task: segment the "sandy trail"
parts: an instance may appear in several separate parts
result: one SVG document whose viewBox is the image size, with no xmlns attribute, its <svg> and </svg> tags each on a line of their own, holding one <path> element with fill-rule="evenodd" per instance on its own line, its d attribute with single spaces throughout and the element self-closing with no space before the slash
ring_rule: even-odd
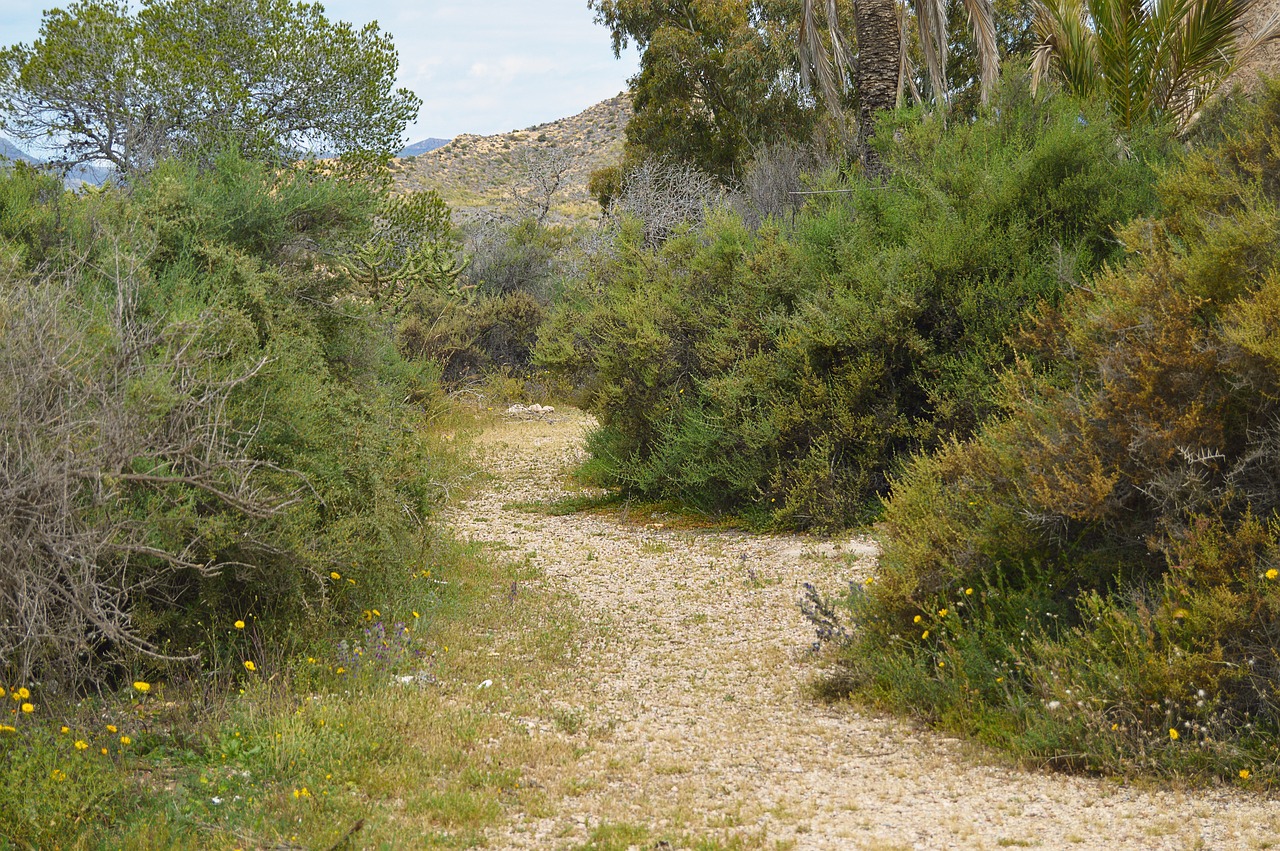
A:
<svg viewBox="0 0 1280 851">
<path fill-rule="evenodd" d="M 567 773 L 532 778 L 548 789 L 549 811 L 520 815 L 489 839 L 494 848 L 548 849 L 580 846 L 600 824 L 643 826 L 652 836 L 715 840 L 727 847 L 819 849 L 925 849 L 1030 847 L 1093 849 L 1242 849 L 1280 847 L 1280 802 L 1234 790 L 1151 791 L 1106 781 L 1010 769 L 983 759 L 955 740 L 896 721 L 814 701 L 805 689 L 816 673 L 808 650 L 815 636 L 796 608 L 803 581 L 829 592 L 871 569 L 875 544 L 856 537 L 828 543 L 797 537 L 680 531 L 657 527 L 662 518 L 576 515 L 551 517 L 510 506 L 514 503 L 552 500 L 564 494 L 565 473 L 583 458 L 582 439 L 592 421 L 572 410 L 547 417 L 505 421 L 488 429 L 478 442 L 481 465 L 495 477 L 481 491 L 449 511 L 448 520 L 463 538 L 497 543 L 540 568 L 542 581 L 573 594 L 588 625 L 582 665 L 568 677 L 569 685 L 548 698 L 546 718 L 530 722 L 534 735 L 561 736 L 579 745 L 581 756 Z"/>
</svg>

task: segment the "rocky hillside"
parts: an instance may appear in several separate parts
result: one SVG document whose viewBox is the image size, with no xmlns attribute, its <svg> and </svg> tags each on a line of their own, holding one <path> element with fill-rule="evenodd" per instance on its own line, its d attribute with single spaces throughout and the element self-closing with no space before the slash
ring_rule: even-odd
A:
<svg viewBox="0 0 1280 851">
<path fill-rule="evenodd" d="M 586 190 L 591 172 L 621 159 L 623 131 L 632 114 L 630 95 L 621 93 L 574 116 L 521 130 L 492 136 L 460 135 L 443 147 L 415 157 L 400 158 L 393 162 L 396 186 L 401 191 L 437 189 L 462 219 L 490 212 L 512 212 L 518 207 L 514 193 L 536 194 L 535 177 L 540 171 L 544 177 L 549 169 L 563 173 L 549 219 L 557 222 L 576 221 L 597 216 L 600 210 Z"/>
</svg>

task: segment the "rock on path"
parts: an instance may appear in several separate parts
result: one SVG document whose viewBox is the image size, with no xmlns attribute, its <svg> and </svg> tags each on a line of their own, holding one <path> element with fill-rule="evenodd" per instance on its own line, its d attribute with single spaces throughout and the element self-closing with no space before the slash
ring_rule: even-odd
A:
<svg viewBox="0 0 1280 851">
<path fill-rule="evenodd" d="M 815 674 L 808 652 L 814 634 L 796 607 L 803 581 L 831 592 L 872 567 L 876 546 L 863 537 L 825 543 L 805 538 L 670 530 L 654 518 L 575 515 L 552 517 L 508 507 L 511 503 L 552 500 L 564 494 L 565 473 L 583 459 L 582 439 L 592 420 L 564 408 L 550 416 L 502 421 L 478 439 L 481 465 L 495 477 L 484 491 L 450 510 L 447 518 L 462 537 L 501 544 L 530 559 L 547 583 L 573 594 L 587 626 L 583 662 L 565 689 L 548 699 L 547 715 L 574 721 L 558 726 L 530 721 L 533 735 L 563 736 L 581 746 L 582 757 L 567 770 L 534 779 L 549 791 L 548 813 L 522 814 L 489 839 L 494 848 L 542 849 L 580 846 L 601 823 L 643 826 L 655 836 L 708 837 L 739 847 L 815 849 L 988 849 L 1018 847 L 1090 849 L 1244 849 L 1280 847 L 1280 802 L 1234 790 L 1152 791 L 1101 780 L 1009 769 L 952 739 L 846 706 L 815 702 L 805 689 Z"/>
</svg>

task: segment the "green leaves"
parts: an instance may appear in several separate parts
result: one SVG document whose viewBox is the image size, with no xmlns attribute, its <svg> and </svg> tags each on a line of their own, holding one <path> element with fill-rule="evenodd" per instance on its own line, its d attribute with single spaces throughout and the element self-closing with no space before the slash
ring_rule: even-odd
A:
<svg viewBox="0 0 1280 851">
<path fill-rule="evenodd" d="M 1033 92 L 1045 74 L 1053 73 L 1070 93 L 1088 97 L 1096 92 L 1103 96 L 1123 128 L 1129 129 L 1146 120 L 1169 120 L 1184 130 L 1198 118 L 1200 108 L 1255 51 L 1280 34 L 1280 19 L 1273 18 L 1253 33 L 1247 31 L 1244 24 L 1257 0 L 1158 0 L 1150 4 L 1135 0 L 1046 0 L 1037 4 L 1035 27 L 1039 41 L 1033 56 Z"/>
<path fill-rule="evenodd" d="M 372 23 L 357 32 L 350 24 L 328 22 L 321 6 L 282 0 L 147 0 L 136 14 L 110 0 L 83 0 L 63 10 L 46 12 L 39 39 L 31 45 L 18 45 L 0 53 L 0 127 L 22 139 L 50 138 L 63 144 L 66 164 L 106 160 L 126 174 L 146 169 L 165 156 L 209 153 L 230 148 L 249 158 L 283 162 L 313 152 L 392 154 L 421 102 L 407 89 L 392 90 L 399 59 L 389 37 Z"/>
</svg>

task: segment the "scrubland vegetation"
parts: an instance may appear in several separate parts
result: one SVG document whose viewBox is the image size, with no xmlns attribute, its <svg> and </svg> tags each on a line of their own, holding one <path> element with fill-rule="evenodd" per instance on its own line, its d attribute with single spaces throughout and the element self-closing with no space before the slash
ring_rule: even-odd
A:
<svg viewBox="0 0 1280 851">
<path fill-rule="evenodd" d="M 708 124 L 686 79 L 661 75 L 663 51 L 714 51 L 721 38 L 665 39 L 663 26 L 622 1 L 593 3 L 618 43 L 660 48 L 637 79 L 637 116 L 623 160 L 592 178 L 603 219 L 574 226 L 549 220 L 558 181 L 513 188 L 514 211 L 459 221 L 437 193 L 390 194 L 385 152 L 417 100 L 390 87 L 395 52 L 375 28 L 350 37 L 379 56 L 381 73 L 362 82 L 389 125 L 343 137 L 352 156 L 325 164 L 296 157 L 312 128 L 218 126 L 148 123 L 144 146 L 96 151 L 83 139 L 70 153 L 117 162 L 116 184 L 72 192 L 55 176 L 21 165 L 0 174 L 0 843 L 19 847 L 336 845 L 362 830 L 360 843 L 474 846 L 510 802 L 537 809 L 520 767 L 567 758 L 511 720 L 572 653 L 572 618 L 562 601 L 532 592 L 520 608 L 498 604 L 528 564 L 500 564 L 454 542 L 431 514 L 470 479 L 462 448 L 476 416 L 458 405 L 569 395 L 598 418 L 583 478 L 623 496 L 736 519 L 754 528 L 822 534 L 873 526 L 884 547 L 875 576 L 838 599 L 805 602 L 836 663 L 824 689 L 924 719 L 1044 764 L 1081 771 L 1275 786 L 1280 735 L 1280 348 L 1280 82 L 1192 111 L 1157 73 L 1146 106 L 1120 114 L 1114 74 L 1053 82 L 1056 57 L 1038 53 L 1036 90 L 1017 64 L 1030 24 L 998 45 L 1011 61 L 998 85 L 974 72 L 947 113 L 940 67 L 907 75 L 934 100 L 879 113 L 851 138 L 846 119 L 869 103 L 853 90 L 807 95 L 793 40 L 798 11 L 783 3 L 757 22 L 735 4 L 713 22 L 748 45 L 734 60 L 790 83 L 747 87 Z M 40 46 L 3 53 L 7 98 L 24 92 L 20 125 L 38 130 L 49 116 Z M 518 667 L 528 689 L 477 691 L 470 684 Z M 49 18 L 49 38 L 83 37 L 74 14 Z M 1199 88 L 1236 67 L 1221 64 L 1180 84 Z M 178 86 L 170 119 L 194 108 Z M 745 74 L 708 54 L 702 64 Z"/>
</svg>

